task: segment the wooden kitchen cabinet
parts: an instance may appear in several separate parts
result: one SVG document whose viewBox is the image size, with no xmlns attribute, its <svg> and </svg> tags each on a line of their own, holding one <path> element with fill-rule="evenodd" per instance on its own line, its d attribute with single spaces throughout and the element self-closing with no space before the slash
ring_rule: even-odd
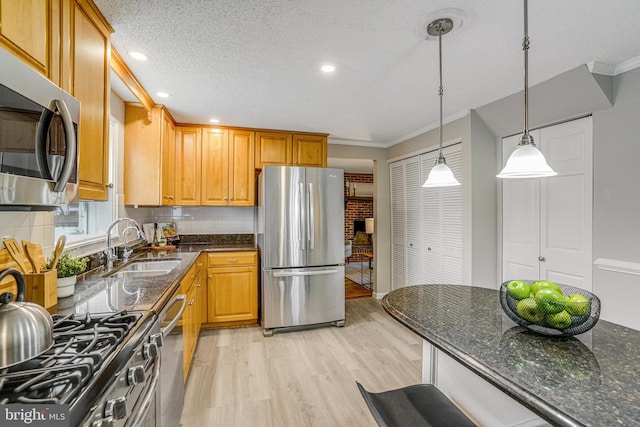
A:
<svg viewBox="0 0 640 427">
<path fill-rule="evenodd" d="M 271 165 L 284 165 L 308 167 L 326 167 L 327 161 L 327 136 L 323 134 L 306 134 L 286 132 L 266 131 L 258 131 L 256 134 L 256 144 L 255 167 L 260 169 L 264 166 Z"/>
<path fill-rule="evenodd" d="M 219 128 L 203 128 L 202 133 L 202 197 L 201 204 L 209 206 L 255 206 L 254 166 L 254 131 L 246 130 Z"/>
<path fill-rule="evenodd" d="M 201 130 L 197 127 L 190 127 L 176 126 L 176 132 L 175 171 L 175 191 L 176 195 L 175 204 L 179 206 L 198 206 L 201 202 L 201 178 L 202 174 L 201 159 L 202 158 L 201 151 L 202 147 L 201 140 Z"/>
<path fill-rule="evenodd" d="M 202 308 L 206 303 L 205 297 L 203 293 L 203 281 L 206 272 L 205 263 L 205 257 L 201 255 L 183 278 L 181 282 L 181 290 L 186 296 L 186 305 L 181 322 L 183 331 L 183 349 L 184 377 L 186 381 L 197 343 L 200 330 L 202 323 Z"/>
<path fill-rule="evenodd" d="M 175 125 L 168 111 L 163 106 L 157 105 L 152 108 L 150 123 L 147 110 L 138 104 L 125 104 L 125 111 L 124 178 L 124 196 L 126 205 L 141 205 L 146 206 L 173 205 L 175 201 Z"/>
<path fill-rule="evenodd" d="M 257 251 L 240 251 L 236 252 L 217 252 L 208 254 L 207 309 L 208 316 L 207 321 L 214 326 L 231 326 L 255 324 L 258 318 L 258 280 Z"/>
<path fill-rule="evenodd" d="M 68 56 L 63 46 L 62 63 L 71 63 L 71 68 L 64 73 L 61 86 L 81 102 L 78 149 L 80 157 L 78 169 L 79 177 L 79 198 L 86 200 L 107 200 L 108 194 L 109 117 L 110 71 L 110 35 L 113 30 L 94 4 L 88 0 L 74 0 L 70 6 L 68 37 L 63 34 L 63 38 L 71 41 Z"/>
<path fill-rule="evenodd" d="M 59 39 L 59 15 L 60 9 L 59 1 L 49 0 L 0 0 L 0 45 L 58 84 L 59 75 L 51 76 L 52 72 L 56 67 L 54 61 L 59 58 L 59 51 L 54 50 L 55 44 Z"/>
<path fill-rule="evenodd" d="M 327 167 L 327 135 L 298 134 L 293 134 L 293 166 L 310 167 Z"/>
</svg>

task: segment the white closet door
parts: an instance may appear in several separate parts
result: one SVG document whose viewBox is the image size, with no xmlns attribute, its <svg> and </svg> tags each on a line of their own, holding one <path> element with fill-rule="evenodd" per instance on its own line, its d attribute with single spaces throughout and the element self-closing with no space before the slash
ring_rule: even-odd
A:
<svg viewBox="0 0 640 427">
<path fill-rule="evenodd" d="M 592 119 L 588 118 L 576 120 L 540 130 L 540 145 L 551 167 L 558 172 L 558 175 L 541 181 L 541 220 L 540 255 L 545 259 L 540 264 L 540 275 L 546 279 L 592 291 L 591 271 L 592 255 L 591 229 L 592 225 Z"/>
<path fill-rule="evenodd" d="M 423 230 L 420 198 L 421 188 L 420 160 L 418 155 L 407 160 L 405 164 L 405 204 L 406 226 L 406 237 L 407 279 L 407 285 L 414 285 L 424 283 L 424 267 L 421 261 L 422 255 L 422 230 Z"/>
<path fill-rule="evenodd" d="M 442 225 L 442 248 L 443 282 L 449 284 L 462 284 L 462 256 L 463 252 L 462 243 L 463 236 L 462 231 L 463 218 L 462 203 L 462 186 L 446 187 L 441 189 Z M 445 148 L 443 153 L 450 168 L 458 181 L 462 181 L 462 157 L 461 144 Z"/>
<path fill-rule="evenodd" d="M 404 161 L 391 163 L 390 169 L 391 205 L 392 222 L 391 226 L 392 242 L 392 284 L 391 289 L 395 289 L 406 286 L 406 227 L 405 204 L 405 186 Z"/>
<path fill-rule="evenodd" d="M 540 249 L 540 179 L 535 177 L 530 179 L 502 179 L 503 193 L 503 269 L 502 273 L 503 281 L 516 279 L 531 280 L 536 280 L 540 278 L 538 255 Z M 504 165 L 519 141 L 520 134 L 502 139 L 502 156 Z M 531 131 L 534 141 L 539 141 L 539 132 Z"/>
<path fill-rule="evenodd" d="M 438 188 L 422 188 L 421 194 L 422 208 L 423 244 L 422 259 L 422 263 L 424 267 L 424 279 L 423 283 L 430 284 L 436 284 L 443 283 L 442 258 L 442 221 L 441 190 Z M 421 179 L 422 183 L 427 180 L 428 175 L 435 163 L 438 153 L 432 152 L 420 156 L 422 168 Z"/>
<path fill-rule="evenodd" d="M 591 271 L 592 253 L 592 122 L 590 117 L 542 129 L 531 134 L 550 165 L 559 174 L 555 177 L 526 179 L 503 179 L 503 281 L 514 279 L 546 279 L 588 290 L 592 288 Z M 505 162 L 519 140 L 518 136 L 503 139 L 503 158 Z"/>
</svg>

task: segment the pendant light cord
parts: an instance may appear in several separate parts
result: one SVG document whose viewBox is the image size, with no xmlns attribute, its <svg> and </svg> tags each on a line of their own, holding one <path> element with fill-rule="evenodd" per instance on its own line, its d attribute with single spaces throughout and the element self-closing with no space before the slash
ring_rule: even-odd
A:
<svg viewBox="0 0 640 427">
<path fill-rule="evenodd" d="M 524 129 L 523 136 L 521 140 L 522 142 L 531 140 L 529 134 L 528 102 L 528 52 L 530 44 L 528 33 L 528 0 L 524 0 L 524 36 L 522 44 L 522 48 L 524 52 Z"/>
<path fill-rule="evenodd" d="M 443 30 L 442 25 L 440 22 L 438 25 L 439 55 L 439 105 L 440 109 L 439 120 L 439 155 L 438 162 L 444 162 L 443 149 L 443 137 L 442 133 L 443 121 L 443 100 L 442 63 L 442 36 Z"/>
</svg>

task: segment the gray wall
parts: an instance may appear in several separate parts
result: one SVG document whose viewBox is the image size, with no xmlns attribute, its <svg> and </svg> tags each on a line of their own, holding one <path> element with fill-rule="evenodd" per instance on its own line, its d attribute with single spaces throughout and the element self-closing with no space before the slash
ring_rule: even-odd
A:
<svg viewBox="0 0 640 427">
<path fill-rule="evenodd" d="M 640 316 L 637 308 L 640 297 L 640 277 L 632 273 L 640 274 L 640 221 L 640 134 L 638 125 L 640 117 L 640 69 L 636 68 L 614 78 L 614 107 L 593 114 L 594 153 L 593 236 L 593 256 L 595 261 L 602 259 L 633 263 L 631 273 L 624 273 L 605 270 L 595 267 L 593 271 L 593 290 L 602 300 L 602 317 L 640 330 Z"/>
</svg>

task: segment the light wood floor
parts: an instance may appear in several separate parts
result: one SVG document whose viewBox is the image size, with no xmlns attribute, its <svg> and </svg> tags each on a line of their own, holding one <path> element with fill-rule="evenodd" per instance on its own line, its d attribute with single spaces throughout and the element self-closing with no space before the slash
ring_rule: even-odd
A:
<svg viewBox="0 0 640 427">
<path fill-rule="evenodd" d="M 382 308 L 379 302 L 371 297 L 346 300 L 346 325 L 342 328 L 331 326 L 309 330 L 281 333 L 268 338 L 263 337 L 261 329 L 256 327 L 202 331 L 186 387 L 182 426 L 187 427 L 214 426 L 235 427 L 298 427 L 307 426 L 372 427 L 376 426 L 355 384 L 356 379 L 370 391 L 376 392 L 418 383 L 421 379 L 422 341 L 413 333 L 391 318 Z"/>
</svg>

